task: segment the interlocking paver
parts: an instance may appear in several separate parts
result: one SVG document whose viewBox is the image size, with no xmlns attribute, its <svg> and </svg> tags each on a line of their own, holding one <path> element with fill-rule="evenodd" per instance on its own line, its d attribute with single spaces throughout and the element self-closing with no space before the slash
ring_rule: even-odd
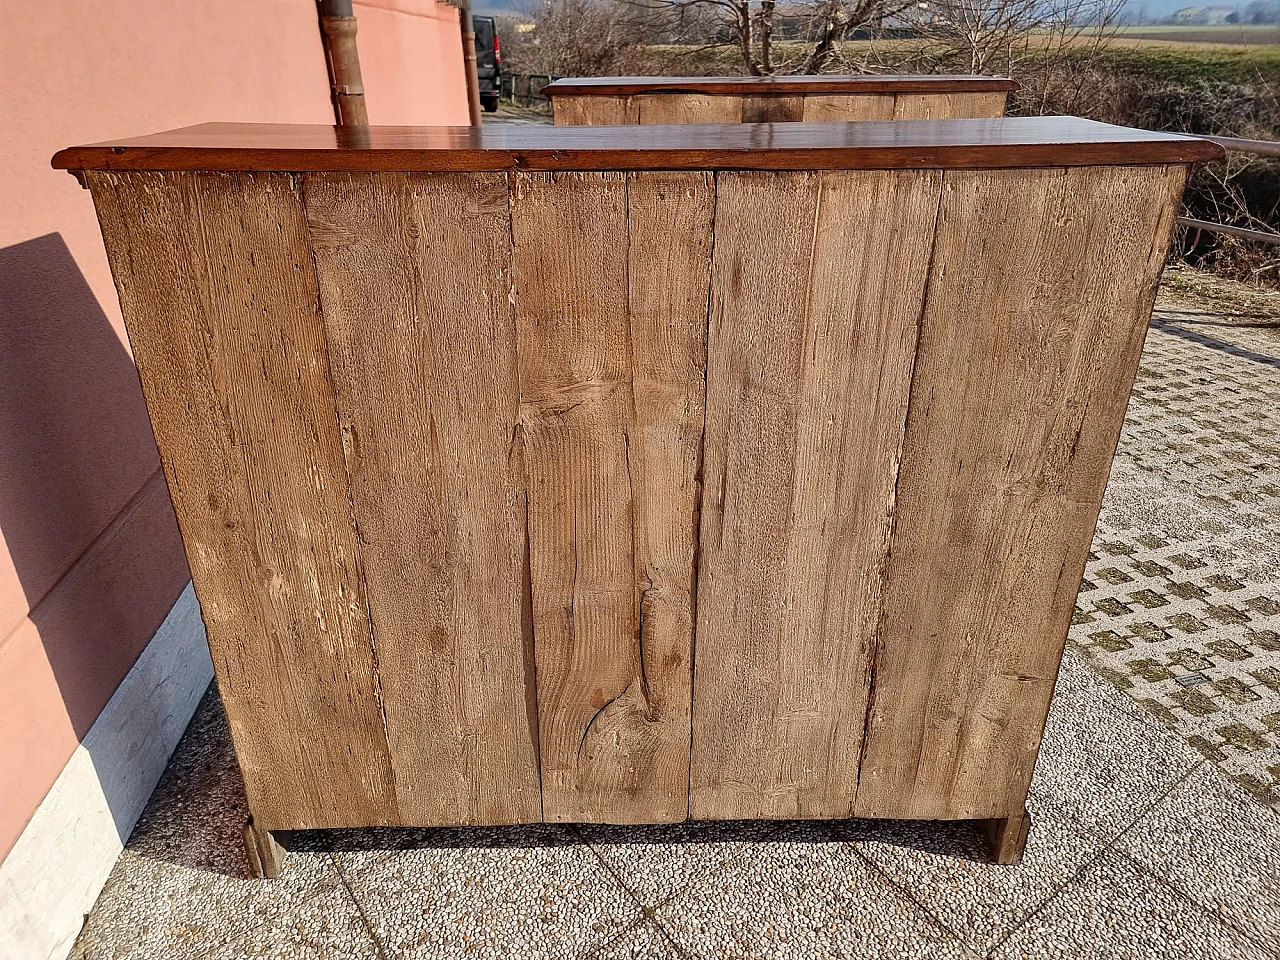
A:
<svg viewBox="0 0 1280 960">
<path fill-rule="evenodd" d="M 1216 322 L 1214 316 L 1173 308 L 1179 312 L 1158 311 L 1146 344 L 1071 631 L 1071 642 L 1099 672 L 1144 705 L 1263 801 L 1280 806 L 1280 738 L 1262 719 L 1280 710 L 1280 694 L 1257 676 L 1280 668 L 1280 645 L 1270 641 L 1280 628 L 1280 499 L 1280 331 Z"/>
</svg>

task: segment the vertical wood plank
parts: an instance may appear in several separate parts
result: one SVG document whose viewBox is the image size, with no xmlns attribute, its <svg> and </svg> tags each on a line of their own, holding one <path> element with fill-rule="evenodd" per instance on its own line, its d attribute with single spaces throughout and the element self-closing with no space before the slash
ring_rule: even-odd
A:
<svg viewBox="0 0 1280 960">
<path fill-rule="evenodd" d="M 329 343 L 379 666 L 382 695 L 403 823 L 417 825 L 520 823 L 541 820 L 531 622 L 527 607 L 524 475 L 514 437 L 519 409 L 506 174 L 412 174 L 309 174 L 304 195 Z"/>
<path fill-rule="evenodd" d="M 894 119 L 895 97 L 891 94 L 875 95 L 808 95 L 804 97 L 803 121 L 846 121 L 889 120 Z"/>
<path fill-rule="evenodd" d="M 676 94 L 644 94 L 631 97 L 637 114 L 634 122 L 644 125 L 657 124 L 720 123 L 737 123 L 743 120 L 743 98 L 739 96 L 726 96 L 707 94 L 680 93 Z"/>
<path fill-rule="evenodd" d="M 89 173 L 90 180 L 134 353 L 201 606 L 221 690 L 256 826 L 263 830 L 398 823 L 390 759 L 377 693 L 376 661 L 370 635 L 312 262 L 300 199 L 289 174 Z"/>
<path fill-rule="evenodd" d="M 1007 95 L 1004 91 L 942 94 L 899 94 L 895 96 L 892 119 L 901 120 L 958 119 L 977 118 L 995 118 L 1004 116 Z"/>
<path fill-rule="evenodd" d="M 628 182 L 623 174 L 517 174 L 512 210 L 521 392 L 521 428 L 529 488 L 529 531 L 545 819 L 552 821 L 647 822 L 681 820 L 687 815 L 689 674 L 698 438 L 701 431 L 701 359 L 711 212 L 710 185 L 702 174 L 659 174 L 635 177 L 634 252 L 628 256 Z"/>
<path fill-rule="evenodd" d="M 781 97 L 777 96 L 763 96 L 755 97 L 747 96 L 742 99 L 741 120 L 746 123 L 767 122 L 790 122 L 803 120 L 804 97 L 800 96 Z"/>
<path fill-rule="evenodd" d="M 707 319 L 715 196 L 715 174 L 699 172 L 636 172 L 628 175 L 628 292 L 634 408 L 629 432 L 628 453 L 633 502 L 633 558 L 639 652 L 653 710 L 649 739 L 654 741 L 650 772 L 636 771 L 657 781 L 657 821 L 681 821 L 688 817 L 695 588 L 705 391 Z M 632 818 L 647 816 L 638 806 L 631 811 Z"/>
<path fill-rule="evenodd" d="M 916 337 L 940 186 L 939 172 L 721 173 L 713 276 L 695 682 L 691 810 L 695 818 L 848 816 L 853 806 L 866 705 L 868 660 L 876 626 Z"/>
<path fill-rule="evenodd" d="M 999 818 L 1021 814 L 1074 603 L 1146 330 L 1185 172 L 1181 166 L 947 172 L 908 415 L 869 720 L 855 813 L 860 816 L 927 818 Z"/>
</svg>

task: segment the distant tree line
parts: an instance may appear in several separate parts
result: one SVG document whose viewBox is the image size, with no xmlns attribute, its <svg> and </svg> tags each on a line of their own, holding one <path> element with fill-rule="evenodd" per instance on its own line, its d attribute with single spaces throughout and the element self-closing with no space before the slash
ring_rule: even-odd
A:
<svg viewBox="0 0 1280 960">
<path fill-rule="evenodd" d="M 1273 24 L 1280 23 L 1280 2 L 1276 0 L 1253 0 L 1244 7 L 1239 19 L 1241 23 L 1254 25 Z"/>
</svg>

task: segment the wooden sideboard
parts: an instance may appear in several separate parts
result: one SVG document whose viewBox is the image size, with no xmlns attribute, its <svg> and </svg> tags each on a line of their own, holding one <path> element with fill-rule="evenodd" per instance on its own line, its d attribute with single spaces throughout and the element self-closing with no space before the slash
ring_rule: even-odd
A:
<svg viewBox="0 0 1280 960">
<path fill-rule="evenodd" d="M 556 125 L 611 125 L 813 121 L 930 120 L 1003 117 L 1008 94 L 1019 85 L 1009 78 L 974 76 L 821 75 L 766 77 L 599 77 L 558 79 L 541 90 L 551 101 Z"/>
<path fill-rule="evenodd" d="M 668 823 L 693 818 L 972 818 L 989 822 L 996 859 L 1016 860 L 1025 837 L 1024 806 L 1071 614 L 1189 164 L 1221 154 L 1211 142 L 1063 118 L 665 127 L 348 128 L 216 124 L 62 151 L 53 160 L 91 188 L 194 581 L 253 817 L 251 848 L 272 875 L 288 830 L 329 827 L 557 822 Z"/>
</svg>

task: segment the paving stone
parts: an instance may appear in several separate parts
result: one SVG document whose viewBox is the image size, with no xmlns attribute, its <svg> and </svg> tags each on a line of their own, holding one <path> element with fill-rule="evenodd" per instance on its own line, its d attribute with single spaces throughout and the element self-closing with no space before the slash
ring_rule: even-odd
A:
<svg viewBox="0 0 1280 960">
<path fill-rule="evenodd" d="M 1066 886 L 1039 912 L 1018 928 L 991 956 L 993 960 L 1020 960 L 1033 957 L 1054 960 L 1185 960 L 1192 957 L 1219 960 L 1274 960 L 1270 952 L 1186 899 L 1164 883 L 1139 871 L 1123 857 L 1112 853 L 1086 869 L 1076 881 Z"/>
<path fill-rule="evenodd" d="M 740 855 L 760 845 L 786 840 L 816 843 L 837 842 L 822 824 L 767 821 L 695 821 L 683 824 L 660 826 L 628 826 L 580 825 L 579 832 L 644 906 L 653 908 Z"/>
<path fill-rule="evenodd" d="M 654 920 L 645 917 L 625 929 L 617 936 L 589 955 L 592 960 L 680 960 L 680 954 Z"/>
<path fill-rule="evenodd" d="M 330 955 L 362 955 L 373 943 L 359 916 L 358 909 L 326 855 L 291 857 L 284 876 L 274 881 L 235 878 L 167 861 L 151 859 L 126 849 L 108 881 L 70 955 L 75 960 L 179 960 L 232 955 L 254 943 L 269 955 L 323 956 L 306 952 L 317 944 L 332 947 Z"/>
<path fill-rule="evenodd" d="M 1103 840 L 1060 814 L 1051 813 L 1032 800 L 1033 823 L 1023 861 L 1015 867 L 988 863 L 977 826 L 968 822 L 945 823 L 901 821 L 859 823 L 855 829 L 864 835 L 853 843 L 898 888 L 929 911 L 938 921 L 973 951 L 983 956 L 1103 850 Z"/>
<path fill-rule="evenodd" d="M 703 879 L 655 911 L 655 918 L 689 956 L 708 960 L 867 957 L 882 960 L 977 958 L 924 911 L 888 883 L 850 845 L 784 842 L 759 844 L 735 855 L 722 869 Z"/>
<path fill-rule="evenodd" d="M 1073 658 L 1065 659 L 1046 727 L 1030 791 L 1038 807 L 1049 819 L 1064 819 L 1106 841 L 1116 836 L 1136 819 L 1146 808 L 1203 759 L 1177 735 L 1152 723 L 1150 718 L 1140 715 L 1138 704 L 1122 704 L 1123 694 L 1107 690 L 1102 681 L 1082 670 Z"/>
<path fill-rule="evenodd" d="M 348 913 L 339 918 L 320 918 L 310 915 L 297 915 L 287 918 L 274 918 L 243 936 L 234 938 L 214 949 L 199 954 L 200 960 L 248 960 L 252 958 L 268 958 L 272 960 L 386 960 L 364 922 L 358 915 Z"/>
<path fill-rule="evenodd" d="M 199 872 L 247 880 L 251 875 L 243 841 L 243 829 L 249 815 L 242 781 L 235 758 L 224 711 L 215 686 L 209 686 L 129 840 L 128 849 L 144 858 Z"/>
<path fill-rule="evenodd" d="M 422 831 L 429 845 L 394 850 L 360 850 L 333 853 L 336 864 L 368 919 L 375 936 L 390 956 L 401 958 L 483 957 L 560 958 L 590 955 L 640 918 L 640 908 L 585 843 L 569 841 L 561 827 Z"/>
<path fill-rule="evenodd" d="M 1188 897 L 1214 911 L 1280 955 L 1280 817 L 1256 803 L 1244 790 L 1224 778 L 1220 771 L 1207 766 L 1194 772 L 1119 840 L 1119 847 L 1147 871 L 1165 878 Z"/>
<path fill-rule="evenodd" d="M 985 954 L 1104 850 L 1107 844 L 1201 760 L 1174 735 L 1154 727 L 1137 706 L 1081 666 L 1075 655 L 1067 654 L 1062 665 L 1029 802 L 1033 823 L 1024 859 L 1017 867 L 987 864 L 978 829 L 970 823 L 891 822 L 849 821 L 838 828 L 907 895 L 922 905 L 972 950 Z"/>
<path fill-rule="evenodd" d="M 72 960 L 108 960 L 231 956 L 238 950 L 261 949 L 273 956 L 309 956 L 308 944 L 327 944 L 358 957 L 373 946 L 354 903 L 326 855 L 291 855 L 282 878 L 271 882 L 250 878 L 242 837 L 247 808 L 220 701 L 212 687 L 201 703 L 71 952 Z M 303 930 L 310 939 L 300 939 L 295 932 Z"/>
</svg>

